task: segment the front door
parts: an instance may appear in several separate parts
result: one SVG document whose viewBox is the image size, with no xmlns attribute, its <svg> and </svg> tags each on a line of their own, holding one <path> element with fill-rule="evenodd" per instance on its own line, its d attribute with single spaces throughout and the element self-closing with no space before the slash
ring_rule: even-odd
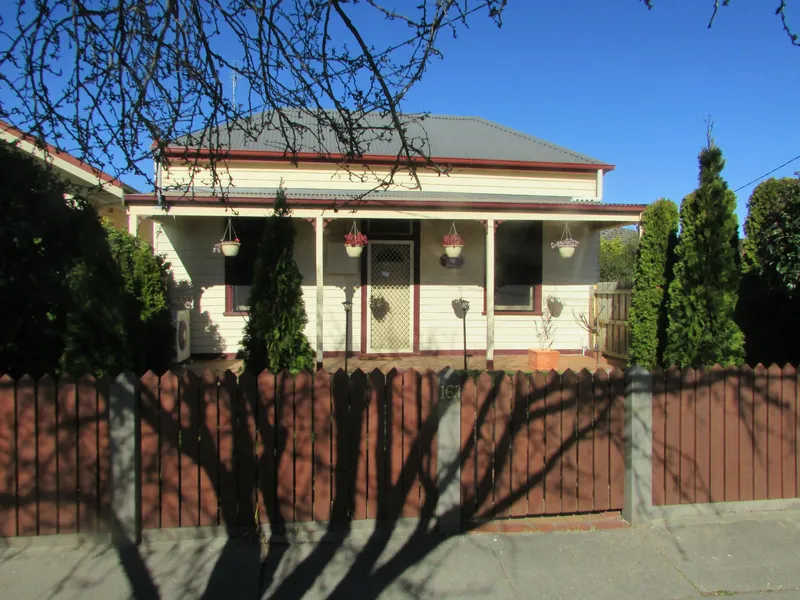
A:
<svg viewBox="0 0 800 600">
<path fill-rule="evenodd" d="M 368 284 L 367 353 L 401 353 L 413 351 L 413 241 L 381 241 L 368 244 L 368 269 L 369 279 Z"/>
</svg>

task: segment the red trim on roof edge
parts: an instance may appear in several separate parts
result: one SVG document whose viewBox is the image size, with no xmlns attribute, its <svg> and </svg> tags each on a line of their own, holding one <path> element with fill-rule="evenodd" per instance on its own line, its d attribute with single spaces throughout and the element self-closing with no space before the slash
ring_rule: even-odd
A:
<svg viewBox="0 0 800 600">
<path fill-rule="evenodd" d="M 68 153 L 57 148 L 48 143 L 44 142 L 44 146 L 47 152 L 53 156 L 57 156 L 66 162 L 75 166 L 88 173 L 93 175 L 106 182 L 118 187 L 124 191 L 124 184 L 116 178 L 84 162 Z M 0 127 L 3 131 L 7 131 L 19 138 L 38 146 L 39 141 L 31 135 L 23 132 L 4 121 L 0 120 Z"/>
<path fill-rule="evenodd" d="M 399 201 L 376 199 L 368 199 L 356 201 L 327 199 L 296 199 L 288 198 L 288 204 L 297 208 L 321 208 L 331 207 L 337 204 L 343 204 L 342 210 L 352 210 L 362 208 L 408 208 L 438 210 L 481 209 L 514 211 L 569 212 L 590 212 L 594 211 L 629 214 L 638 214 L 644 211 L 647 205 L 632 205 L 606 204 L 587 202 L 575 202 L 571 204 L 537 203 L 448 202 L 440 201 Z M 274 198 L 266 197 L 241 197 L 229 196 L 226 201 L 227 206 L 271 206 L 274 202 Z M 191 206 L 223 206 L 222 202 L 215 198 L 193 199 L 189 197 L 165 199 L 174 205 Z M 131 194 L 124 197 L 127 205 L 152 206 L 157 200 L 155 195 L 147 194 Z"/>
<path fill-rule="evenodd" d="M 350 160 L 343 154 L 322 154 L 311 152 L 290 153 L 278 151 L 252 150 L 225 150 L 215 153 L 208 149 L 189 149 L 179 146 L 167 146 L 164 152 L 165 157 L 202 158 L 216 154 L 219 158 L 266 161 L 289 161 L 335 163 L 345 162 L 392 165 L 397 163 L 397 156 L 366 154 Z M 430 159 L 416 158 L 412 160 L 421 166 L 432 164 L 442 164 L 465 167 L 500 169 L 583 171 L 596 171 L 601 168 L 604 172 L 615 170 L 615 165 L 605 164 L 565 163 L 485 159 L 430 157 Z"/>
</svg>

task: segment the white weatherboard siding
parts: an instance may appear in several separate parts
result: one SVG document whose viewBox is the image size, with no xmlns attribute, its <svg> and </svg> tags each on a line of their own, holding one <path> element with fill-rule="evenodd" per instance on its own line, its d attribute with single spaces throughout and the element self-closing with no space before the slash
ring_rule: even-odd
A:
<svg viewBox="0 0 800 600">
<path fill-rule="evenodd" d="M 544 303 L 552 295 L 562 307 L 560 315 L 553 319 L 555 327 L 553 348 L 561 350 L 575 350 L 589 345 L 589 335 L 575 320 L 581 312 L 588 315 L 592 288 L 599 275 L 599 231 L 591 232 L 585 224 L 570 223 L 571 236 L 581 242 L 572 258 L 566 259 L 550 247 L 551 242 L 559 240 L 562 234 L 564 223 L 555 222 L 543 224 L 543 271 L 542 298 Z M 498 350 L 523 349 L 538 346 L 535 323 L 541 321 L 541 317 L 506 315 L 497 315 L 496 320 L 495 345 Z M 503 230 L 501 224 L 497 235 Z"/>
<path fill-rule="evenodd" d="M 420 349 L 438 351 L 463 349 L 463 325 L 452 305 L 453 300 L 462 297 L 470 301 L 470 309 L 467 315 L 467 349 L 484 349 L 486 342 L 486 317 L 482 314 L 484 307 L 485 229 L 480 223 L 466 221 L 456 222 L 456 227 L 466 242 L 462 254 L 464 265 L 458 269 L 446 269 L 439 264 L 439 257 L 443 254 L 442 239 L 452 223 L 440 221 L 423 221 L 421 225 L 420 286 Z M 578 325 L 573 314 L 588 313 L 592 286 L 596 283 L 599 270 L 599 232 L 591 232 L 585 225 L 571 223 L 572 236 L 582 242 L 571 259 L 562 259 L 557 251 L 550 248 L 550 242 L 560 239 L 564 223 L 545 223 L 543 229 L 543 279 L 542 294 L 544 301 L 552 294 L 563 306 L 561 314 L 555 318 L 554 349 L 571 350 L 579 349 L 588 344 L 588 334 Z M 535 322 L 541 322 L 541 317 L 526 315 L 495 314 L 495 349 L 500 350 L 523 350 L 537 345 Z M 498 228 L 496 236 L 503 235 L 502 223 Z"/>
<path fill-rule="evenodd" d="M 175 307 L 188 306 L 192 312 L 191 350 L 193 354 L 237 353 L 247 318 L 241 315 L 225 316 L 224 257 L 211 251 L 225 227 L 225 218 L 165 216 L 155 219 L 154 248 L 170 262 L 176 285 L 171 293 Z M 463 250 L 464 265 L 458 269 L 446 269 L 440 265 L 442 236 L 450 229 L 450 221 L 422 221 L 420 241 L 420 350 L 425 351 L 459 351 L 462 347 L 462 323 L 453 306 L 453 301 L 463 297 L 471 303 L 467 318 L 467 345 L 470 350 L 484 349 L 486 341 L 486 317 L 482 315 L 486 233 L 482 224 L 472 221 L 457 221 L 456 225 L 466 244 Z M 563 223 L 545 223 L 544 228 L 543 297 L 553 294 L 565 306 L 556 321 L 555 349 L 579 349 L 588 343 L 588 334 L 578 326 L 572 313 L 588 312 L 591 288 L 598 277 L 599 234 L 580 224 L 571 224 L 572 235 L 582 242 L 572 259 L 562 259 L 549 245 L 561 236 Z M 352 299 L 352 323 L 350 347 L 357 354 L 361 346 L 361 291 L 360 260 L 343 258 L 343 237 L 351 223 L 348 219 L 336 219 L 325 228 L 324 347 L 325 352 L 345 350 L 345 314 L 342 302 L 347 298 Z M 313 348 L 316 340 L 315 271 L 315 241 L 313 226 L 303 219 L 293 219 L 297 234 L 295 255 L 303 280 L 303 292 L 308 320 L 306 334 Z M 495 343 L 498 350 L 522 350 L 536 345 L 534 322 L 542 318 L 522 315 L 496 315 Z M 502 223 L 497 232 L 498 237 L 503 234 Z"/>
<path fill-rule="evenodd" d="M 192 312 L 191 350 L 193 354 L 235 353 L 239 350 L 247 316 L 239 315 L 225 316 L 224 257 L 212 252 L 212 247 L 220 238 L 224 229 L 224 218 L 161 217 L 157 221 L 154 246 L 157 253 L 163 254 L 170 263 L 176 285 L 171 292 L 173 302 L 176 307 L 188 306 Z M 324 301 L 324 346 L 326 351 L 343 351 L 345 347 L 345 323 L 342 303 L 348 294 L 352 297 L 353 307 L 351 348 L 358 350 L 360 345 L 361 302 L 360 297 L 360 275 L 326 274 Z M 313 348 L 316 341 L 316 328 L 314 231 L 310 223 L 300 219 L 294 219 L 296 234 L 295 258 L 303 279 L 302 289 L 308 321 L 305 332 Z M 330 224 L 325 233 L 326 239 L 343 238 L 344 223 Z"/>
<path fill-rule="evenodd" d="M 455 226 L 466 242 L 462 250 L 463 266 L 454 270 L 440 265 L 440 258 L 444 252 L 442 245 L 443 236 L 449 231 L 452 223 L 448 221 L 421 221 L 420 237 L 420 350 L 458 350 L 463 348 L 463 323 L 453 306 L 453 301 L 462 297 L 470 302 L 470 308 L 467 314 L 467 345 L 469 349 L 486 348 L 486 318 L 483 314 L 483 288 L 485 253 L 485 229 L 479 222 L 457 221 Z"/>
<path fill-rule="evenodd" d="M 347 258 L 344 248 L 344 236 L 351 226 L 351 221 L 342 219 L 331 222 L 325 229 L 325 264 L 324 281 L 325 285 L 323 322 L 324 326 L 324 352 L 345 351 L 345 311 L 342 303 L 347 299 L 352 300 L 350 350 L 356 352 L 360 351 L 361 337 L 361 291 L 360 258 Z M 298 236 L 297 245 L 307 243 L 313 246 L 313 231 L 311 231 L 307 240 Z M 352 269 L 353 273 L 342 273 L 339 267 L 343 265 Z M 339 254 L 331 257 L 333 251 Z M 301 273 L 306 274 L 301 268 Z M 313 264 L 309 267 L 313 270 Z"/>
<path fill-rule="evenodd" d="M 419 169 L 418 174 L 422 192 L 438 192 L 484 194 L 514 194 L 526 196 L 595 197 L 598 192 L 596 172 L 554 172 L 493 169 L 469 169 L 455 168 L 447 176 L 430 169 Z M 272 162 L 231 162 L 228 169 L 220 173 L 218 187 L 236 186 L 229 190 L 231 194 L 236 195 L 236 188 L 258 189 L 271 196 L 282 182 L 287 189 L 317 189 L 322 191 L 369 190 L 388 178 L 389 172 L 385 167 L 372 167 L 369 173 L 356 171 L 352 174 L 334 165 L 300 165 L 294 168 L 290 163 Z M 194 169 L 176 164 L 163 171 L 163 186 L 184 185 L 193 180 L 196 187 L 212 186 L 212 178 L 205 169 Z M 399 173 L 394 176 L 394 190 L 414 189 L 417 185 L 411 175 Z"/>
</svg>

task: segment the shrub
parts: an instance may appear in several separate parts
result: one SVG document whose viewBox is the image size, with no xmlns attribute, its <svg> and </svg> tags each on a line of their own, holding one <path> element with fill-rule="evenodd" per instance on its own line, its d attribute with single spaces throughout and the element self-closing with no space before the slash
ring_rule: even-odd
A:
<svg viewBox="0 0 800 600">
<path fill-rule="evenodd" d="M 66 186 L 43 163 L 3 141 L 0 145 L 0 189 L 4 209 L 0 214 L 0 301 L 4 322 L 0 330 L 0 371 L 16 376 L 29 373 L 35 376 L 65 372 L 73 374 L 112 372 L 130 368 L 131 362 L 121 307 L 124 303 L 118 271 L 112 259 L 95 211 L 77 196 L 69 204 L 65 199 Z"/>
<path fill-rule="evenodd" d="M 636 274 L 636 260 L 638 245 L 638 239 L 634 236 L 626 239 L 619 237 L 608 239 L 601 238 L 600 245 L 600 281 L 625 281 L 634 282 Z"/>
<path fill-rule="evenodd" d="M 741 281 L 736 316 L 736 320 L 745 335 L 746 360 L 749 364 L 796 363 L 800 360 L 800 348 L 796 342 L 800 335 L 800 295 L 795 291 L 800 279 L 798 268 L 798 249 L 800 245 L 800 219 L 792 216 L 800 205 L 800 180 L 795 178 L 765 180 L 756 187 L 748 201 L 748 215 L 744 224 L 745 234 L 742 261 L 744 273 Z M 794 284 L 784 276 L 793 274 L 795 278 Z M 793 259 L 795 267 L 791 267 Z"/>
<path fill-rule="evenodd" d="M 792 178 L 785 178 L 780 180 L 770 180 L 757 187 L 748 203 L 749 212 L 745 224 L 748 237 L 745 243 L 745 257 L 749 270 L 760 274 L 768 286 L 777 291 L 793 294 L 800 285 L 800 179 Z"/>
<path fill-rule="evenodd" d="M 275 371 L 286 369 L 296 373 L 301 370 L 312 370 L 314 366 L 314 357 L 312 349 L 304 333 L 307 320 L 301 289 L 302 278 L 294 258 L 295 233 L 286 204 L 285 190 L 278 188 L 274 214 L 268 218 L 258 250 L 249 301 L 250 309 L 244 337 L 242 342 L 245 368 L 256 374 L 267 368 Z"/>
<path fill-rule="evenodd" d="M 171 321 L 171 309 L 168 296 L 167 281 L 170 264 L 165 262 L 162 256 L 154 254 L 150 246 L 142 240 L 116 228 L 108 221 L 103 222 L 112 256 L 120 273 L 122 286 L 126 295 L 124 308 L 126 329 L 129 333 L 134 368 L 138 374 L 150 370 L 161 373 L 166 370 L 174 358 L 175 347 L 174 328 Z"/>
<path fill-rule="evenodd" d="M 639 364 L 649 370 L 663 363 L 663 354 L 666 343 L 666 294 L 671 278 L 678 227 L 678 207 L 669 199 L 659 199 L 647 207 L 642 217 L 643 232 L 636 259 L 636 267 L 629 319 L 631 336 L 631 344 L 629 352 L 629 360 L 631 364 Z"/>
<path fill-rule="evenodd" d="M 746 237 L 743 242 L 743 249 L 742 266 L 744 272 L 763 272 L 763 259 L 766 249 L 764 234 L 775 222 L 775 216 L 780 214 L 791 199 L 800 197 L 800 180 L 796 178 L 785 178 L 779 179 L 771 178 L 757 185 L 747 202 L 748 214 L 743 226 Z"/>
</svg>

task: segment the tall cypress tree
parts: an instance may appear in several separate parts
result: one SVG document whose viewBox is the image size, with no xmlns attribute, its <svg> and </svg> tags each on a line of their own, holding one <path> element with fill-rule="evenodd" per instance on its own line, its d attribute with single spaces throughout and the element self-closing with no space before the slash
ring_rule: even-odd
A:
<svg viewBox="0 0 800 600">
<path fill-rule="evenodd" d="M 676 251 L 674 278 L 669 288 L 667 344 L 663 361 L 671 365 L 698 367 L 716 364 L 739 365 L 744 361 L 744 337 L 734 318 L 737 301 L 740 276 L 738 260 L 738 224 L 735 212 L 736 198 L 721 175 L 724 165 L 722 152 L 709 137 L 709 145 L 699 153 L 699 187 L 684 199 L 680 211 L 681 231 Z"/>
<path fill-rule="evenodd" d="M 675 203 L 670 200 L 662 198 L 651 204 L 645 209 L 642 219 L 643 232 L 636 261 L 635 283 L 632 291 L 630 315 L 631 346 L 629 353 L 630 364 L 638 364 L 650 370 L 662 363 L 664 349 L 666 344 L 666 310 L 667 290 L 671 279 L 678 228 L 678 209 Z"/>
<path fill-rule="evenodd" d="M 250 309 L 243 341 L 244 364 L 246 369 L 254 373 L 259 373 L 266 368 L 275 371 L 287 369 L 293 372 L 313 369 L 314 363 L 313 351 L 304 333 L 307 320 L 301 289 L 302 278 L 294 258 L 295 233 L 286 202 L 285 190 L 281 187 L 277 190 L 274 214 L 268 218 L 258 250 L 249 301 Z"/>
</svg>

